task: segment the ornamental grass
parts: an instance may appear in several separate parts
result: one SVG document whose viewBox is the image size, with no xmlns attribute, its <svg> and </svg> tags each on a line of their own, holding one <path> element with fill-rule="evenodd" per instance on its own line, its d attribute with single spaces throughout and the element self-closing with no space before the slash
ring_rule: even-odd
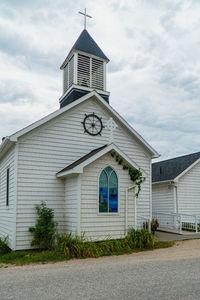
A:
<svg viewBox="0 0 200 300">
<path fill-rule="evenodd" d="M 132 252 L 137 249 L 152 249 L 154 246 L 156 241 L 155 237 L 146 230 L 142 229 L 143 230 L 135 230 L 131 228 L 128 232 L 127 237 L 120 239 L 108 239 L 104 241 L 99 241 L 95 242 L 91 241 L 86 241 L 84 236 L 78 237 L 71 234 L 59 235 L 56 236 L 56 243 L 55 250 L 60 254 L 64 254 L 66 258 L 77 258 L 96 257 L 114 255 L 116 255 L 124 253 L 128 253 Z"/>
</svg>

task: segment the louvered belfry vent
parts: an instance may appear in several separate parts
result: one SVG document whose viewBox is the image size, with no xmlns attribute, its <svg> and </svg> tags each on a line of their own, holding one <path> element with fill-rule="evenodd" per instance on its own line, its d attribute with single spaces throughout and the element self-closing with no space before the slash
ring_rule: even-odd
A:
<svg viewBox="0 0 200 300">
<path fill-rule="evenodd" d="M 78 85 L 89 87 L 90 87 L 90 57 L 83 55 L 78 54 L 78 68 L 77 81 Z"/>
<path fill-rule="evenodd" d="M 74 57 L 73 55 L 66 66 L 65 65 L 64 72 L 64 86 L 63 84 L 64 94 L 74 83 Z"/>
<path fill-rule="evenodd" d="M 78 85 L 92 88 L 102 90 L 104 90 L 104 66 L 103 61 L 80 54 L 78 54 L 78 81 Z"/>
<path fill-rule="evenodd" d="M 92 78 L 92 88 L 101 89 L 99 90 L 104 90 L 104 66 L 103 61 L 96 59 L 92 58 L 92 70 L 91 74 Z"/>
</svg>

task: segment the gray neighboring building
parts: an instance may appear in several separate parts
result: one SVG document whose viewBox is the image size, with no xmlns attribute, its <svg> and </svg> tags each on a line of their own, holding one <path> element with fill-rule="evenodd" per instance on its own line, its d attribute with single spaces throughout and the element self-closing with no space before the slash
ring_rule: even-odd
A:
<svg viewBox="0 0 200 300">
<path fill-rule="evenodd" d="M 153 214 L 160 213 L 174 213 L 196 215 L 200 215 L 200 152 L 195 153 L 158 162 L 152 165 L 152 208 Z"/>
</svg>

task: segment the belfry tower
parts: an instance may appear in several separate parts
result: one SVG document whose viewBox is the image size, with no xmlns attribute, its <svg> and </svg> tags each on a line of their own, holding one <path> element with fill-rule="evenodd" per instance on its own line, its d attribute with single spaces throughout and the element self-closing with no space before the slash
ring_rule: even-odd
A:
<svg viewBox="0 0 200 300">
<path fill-rule="evenodd" d="M 110 93 L 106 91 L 106 65 L 109 61 L 109 60 L 94 40 L 90 35 L 86 29 L 84 29 L 73 46 L 60 68 L 63 72 L 63 94 L 60 99 L 60 108 L 61 108 L 94 90 L 96 90 L 101 96 L 105 101 L 109 102 L 109 95 Z"/>
</svg>

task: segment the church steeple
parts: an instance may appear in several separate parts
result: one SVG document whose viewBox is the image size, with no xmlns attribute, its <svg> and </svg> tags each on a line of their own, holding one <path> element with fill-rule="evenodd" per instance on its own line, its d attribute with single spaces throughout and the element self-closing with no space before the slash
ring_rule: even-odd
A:
<svg viewBox="0 0 200 300">
<path fill-rule="evenodd" d="M 106 65 L 109 61 L 109 60 L 94 40 L 90 35 L 86 29 L 84 29 L 70 51 L 60 68 L 63 72 L 63 94 L 60 100 L 60 108 L 74 101 L 95 89 L 108 103 L 109 101 L 109 92 L 106 91 Z"/>
</svg>

